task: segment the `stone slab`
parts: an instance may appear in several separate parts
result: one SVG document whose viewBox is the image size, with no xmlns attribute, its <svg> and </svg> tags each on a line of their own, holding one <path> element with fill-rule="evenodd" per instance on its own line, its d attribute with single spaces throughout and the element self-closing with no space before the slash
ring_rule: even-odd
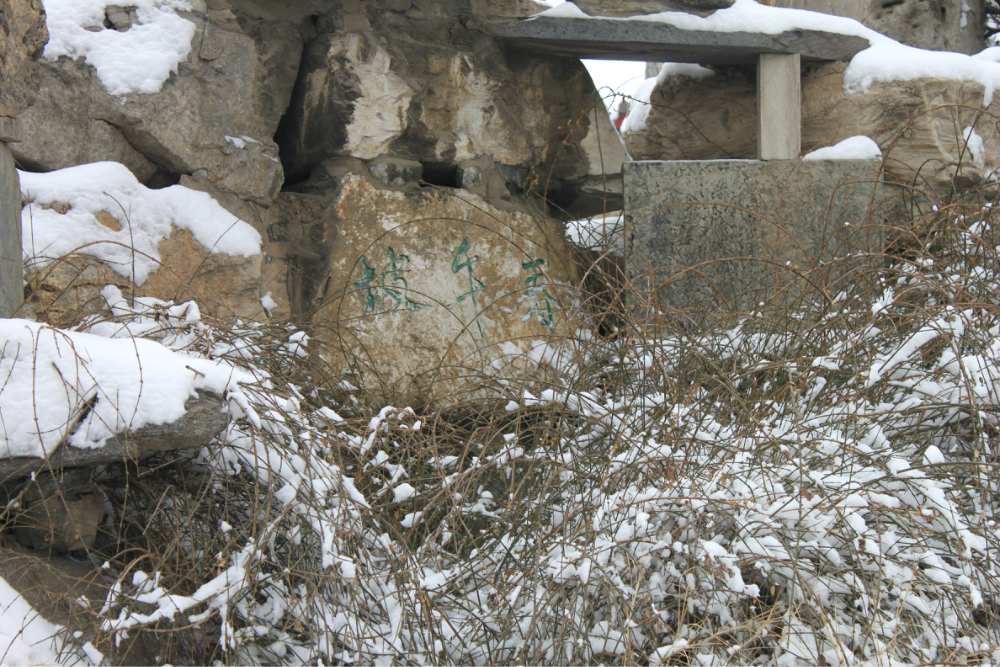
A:
<svg viewBox="0 0 1001 667">
<path fill-rule="evenodd" d="M 530 20 L 483 20 L 467 23 L 467 26 L 501 39 L 518 48 L 590 59 L 598 59 L 696 63 L 708 65 L 757 65 L 759 53 L 785 54 L 799 53 L 804 61 L 848 61 L 858 52 L 870 46 L 868 40 L 859 37 L 821 31 L 805 30 L 788 31 L 775 35 L 747 32 L 714 32 L 682 29 L 668 24 L 648 21 L 595 18 L 538 17 Z"/>
<path fill-rule="evenodd" d="M 638 297 L 655 296 L 654 307 L 685 325 L 704 324 L 737 313 L 747 313 L 765 301 L 770 307 L 785 307 L 809 289 L 818 300 L 835 296 L 838 285 L 860 261 L 844 259 L 861 251 L 881 252 L 883 235 L 878 218 L 882 195 L 879 161 L 784 161 L 719 160 L 699 161 L 630 162 L 624 166 L 626 239 L 628 275 Z"/>
<path fill-rule="evenodd" d="M 199 448 L 206 445 L 226 427 L 229 415 L 224 410 L 223 398 L 213 393 L 198 391 L 196 396 L 185 402 L 185 414 L 173 423 L 158 425 L 147 425 L 131 433 L 122 433 L 111 439 L 101 448 L 85 449 L 61 445 L 46 459 L 31 457 L 0 458 L 0 485 L 45 469 L 55 471 L 66 469 L 93 466 L 103 463 L 126 460 L 136 460 L 142 454 L 149 451 L 167 451 Z"/>
<path fill-rule="evenodd" d="M 22 282 L 23 266 L 21 244 L 21 199 L 18 176 L 12 156 L 5 144 L 0 141 L 0 317 L 10 317 L 23 301 L 23 293 Z"/>
</svg>

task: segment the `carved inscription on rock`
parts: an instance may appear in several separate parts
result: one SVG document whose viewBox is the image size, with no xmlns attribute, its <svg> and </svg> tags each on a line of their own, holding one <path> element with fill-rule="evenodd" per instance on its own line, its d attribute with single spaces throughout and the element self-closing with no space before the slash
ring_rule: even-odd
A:
<svg viewBox="0 0 1001 667">
<path fill-rule="evenodd" d="M 350 371 L 368 388 L 400 403 L 421 404 L 445 401 L 458 394 L 504 392 L 527 377 L 523 363 L 512 363 L 518 352 L 525 352 L 539 341 L 553 342 L 566 331 L 564 304 L 572 277 L 562 236 L 552 222 L 538 216 L 502 211 L 472 195 L 432 189 L 402 192 L 379 189 L 358 176 L 345 178 L 333 205 L 338 221 L 328 273 L 313 321 L 324 348 L 322 356 L 333 372 Z"/>
</svg>

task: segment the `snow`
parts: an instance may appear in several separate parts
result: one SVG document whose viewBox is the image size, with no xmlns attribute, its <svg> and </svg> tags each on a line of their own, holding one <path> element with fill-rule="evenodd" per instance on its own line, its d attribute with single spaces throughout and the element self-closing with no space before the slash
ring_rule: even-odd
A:
<svg viewBox="0 0 1001 667">
<path fill-rule="evenodd" d="M 0 577 L 0 665 L 20 666 L 29 665 L 51 665 L 60 664 L 59 655 L 61 643 L 55 636 L 62 628 L 41 617 L 13 587 Z"/>
<path fill-rule="evenodd" d="M 61 330 L 26 320 L 0 320 L 0 339 L 3 343 L 0 374 L 6 380 L 0 396 L 0 425 L 4 436 L 0 443 L 0 456 L 47 456 L 64 440 L 70 445 L 81 448 L 100 448 L 107 439 L 127 428 L 136 429 L 148 424 L 172 423 L 184 414 L 184 403 L 198 388 L 224 394 L 232 381 L 248 377 L 222 362 L 194 358 L 168 349 L 158 342 L 139 338 L 112 339 L 92 334 Z"/>
<path fill-rule="evenodd" d="M 978 134 L 972 126 L 967 126 L 963 131 L 963 135 L 966 147 L 975 164 L 983 167 L 985 163 L 985 147 L 983 138 Z"/>
<path fill-rule="evenodd" d="M 802 160 L 876 160 L 883 156 L 878 144 L 870 138 L 865 136 L 852 136 L 832 146 L 819 148 L 804 156 Z"/>
<path fill-rule="evenodd" d="M 191 11 L 191 6 L 184 0 L 43 0 L 49 37 L 42 56 L 51 61 L 65 55 L 72 59 L 81 57 L 96 69 L 98 77 L 109 93 L 118 96 L 134 93 L 150 94 L 158 92 L 171 73 L 177 73 L 179 64 L 185 60 L 191 49 L 191 41 L 196 31 L 195 23 L 179 16 L 177 11 Z M 123 32 L 104 27 L 105 8 L 113 5 L 136 8 L 138 23 Z"/>
<path fill-rule="evenodd" d="M 990 55 L 972 56 L 956 53 L 924 50 L 904 45 L 871 29 L 852 19 L 803 10 L 772 7 L 758 4 L 753 0 L 736 0 L 731 7 L 719 10 L 706 17 L 680 12 L 665 12 L 622 19 L 603 17 L 604 21 L 625 20 L 665 23 L 685 30 L 717 32 L 755 32 L 772 35 L 794 30 L 817 30 L 861 37 L 870 41 L 870 48 L 863 50 L 853 58 L 845 73 L 844 88 L 848 93 L 864 93 L 876 82 L 908 81 L 923 78 L 976 82 L 985 87 L 983 106 L 988 106 L 999 85 L 999 72 Z M 540 13 L 535 17 L 590 18 L 572 3 L 568 2 Z"/>
<path fill-rule="evenodd" d="M 566 229 L 567 237 L 574 242 L 595 251 L 603 252 L 612 248 L 621 251 L 624 247 L 624 236 L 623 217 L 621 213 L 614 213 L 609 215 L 571 221 L 567 223 Z"/>
<path fill-rule="evenodd" d="M 996 63 L 1001 62 L 1001 47 L 997 46 L 991 46 L 971 57 L 977 60 L 982 60 Z"/>
<path fill-rule="evenodd" d="M 268 314 L 270 317 L 271 312 L 275 310 L 278 306 L 272 295 L 272 292 L 268 291 L 265 295 L 260 298 L 260 302 L 262 307 Z"/>
<path fill-rule="evenodd" d="M 411 499 L 417 493 L 415 488 L 408 483 L 403 483 L 393 489 L 393 503 L 401 503 Z"/>
<path fill-rule="evenodd" d="M 228 135 L 224 135 L 224 139 L 237 148 L 242 149 L 251 144 L 261 144 L 261 142 L 246 135 L 241 135 L 237 137 Z"/>
<path fill-rule="evenodd" d="M 158 244 L 171 233 L 172 226 L 190 231 L 196 240 L 212 252 L 247 257 L 260 253 L 262 238 L 252 226 L 226 211 L 208 194 L 177 185 L 155 190 L 144 187 L 124 165 L 113 162 L 97 162 L 45 173 L 19 172 L 22 192 L 29 205 L 22 211 L 22 241 L 26 260 L 36 267 L 44 267 L 61 256 L 74 252 L 90 255 L 105 262 L 117 272 L 140 285 L 159 268 Z M 61 215 L 52 205 L 68 204 L 70 209 Z"/>
</svg>

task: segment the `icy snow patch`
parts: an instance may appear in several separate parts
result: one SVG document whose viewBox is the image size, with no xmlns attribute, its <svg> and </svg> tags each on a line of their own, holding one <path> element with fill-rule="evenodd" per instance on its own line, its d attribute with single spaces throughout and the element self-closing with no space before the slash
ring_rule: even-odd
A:
<svg viewBox="0 0 1001 667">
<path fill-rule="evenodd" d="M 566 231 L 568 238 L 578 244 L 596 251 L 604 251 L 614 248 L 620 250 L 624 248 L 623 218 L 622 213 L 614 213 L 609 215 L 567 222 Z"/>
<path fill-rule="evenodd" d="M 1001 62 L 1001 47 L 997 46 L 991 46 L 976 54 L 970 57 L 978 60 L 982 60 L 996 63 Z"/>
<path fill-rule="evenodd" d="M 880 159 L 882 155 L 880 148 L 871 138 L 860 135 L 851 137 L 842 141 L 835 145 L 817 149 L 803 157 L 803 160 L 869 160 Z"/>
<path fill-rule="evenodd" d="M 975 164 L 983 167 L 985 163 L 985 150 L 983 138 L 978 134 L 972 126 L 969 126 L 964 129 L 963 134 L 964 140 L 972 158 Z"/>
<path fill-rule="evenodd" d="M 403 483 L 393 489 L 394 503 L 401 503 L 410 499 L 416 495 L 416 489 L 408 483 Z"/>
<path fill-rule="evenodd" d="M 99 79 L 110 94 L 120 96 L 135 92 L 149 94 L 158 92 L 171 73 L 176 73 L 191 49 L 191 41 L 196 31 L 196 24 L 177 15 L 177 11 L 191 11 L 191 6 L 184 0 L 130 0 L 126 3 L 119 0 L 43 0 L 49 39 L 43 53 L 44 58 L 52 61 L 64 55 L 72 59 L 84 57 L 86 62 L 95 68 Z M 106 6 L 125 5 L 136 8 L 138 22 L 123 32 L 104 27 Z"/>
<path fill-rule="evenodd" d="M 143 339 L 110 339 L 90 334 L 61 330 L 25 320 L 0 320 L 0 373 L 5 383 L 0 396 L 0 457 L 31 456 L 44 457 L 64 441 L 78 448 L 99 448 L 110 437 L 126 428 L 135 429 L 145 425 L 171 423 L 185 414 L 184 403 L 198 388 L 224 394 L 231 382 L 252 378 L 224 363 L 191 357 L 170 350 L 159 343 Z"/>
<path fill-rule="evenodd" d="M 171 225 L 190 231 L 198 242 L 213 252 L 246 257 L 260 253 L 261 236 L 252 226 L 227 212 L 210 195 L 178 185 L 156 190 L 144 187 L 124 165 L 114 162 L 98 162 L 45 173 L 19 172 L 22 191 L 29 204 L 22 212 L 22 234 L 24 255 L 37 266 L 43 266 L 68 253 L 77 252 L 94 256 L 140 286 L 159 266 L 158 242 L 171 234 Z M 115 219 L 117 229 L 99 221 L 97 215 L 103 213 Z M 56 203 L 68 204 L 70 208 L 64 215 L 48 207 Z"/>
<path fill-rule="evenodd" d="M 59 656 L 60 650 L 55 634 L 61 629 L 40 616 L 17 591 L 10 586 L 4 579 L 0 578 L 0 665 L 55 665 L 60 664 Z"/>
<path fill-rule="evenodd" d="M 862 37 L 870 41 L 870 47 L 855 55 L 845 73 L 844 86 L 848 93 L 867 92 L 874 82 L 908 81 L 923 78 L 978 82 L 985 87 L 984 106 L 989 104 L 999 84 L 998 70 L 987 51 L 975 57 L 957 53 L 924 50 L 904 45 L 871 29 L 852 19 L 802 10 L 773 7 L 758 4 L 755 0 L 737 0 L 731 7 L 719 10 L 705 18 L 683 12 L 665 12 L 621 19 L 602 17 L 604 21 L 627 20 L 665 23 L 686 30 L 714 32 L 754 32 L 773 35 L 796 30 L 816 30 Z M 535 16 L 574 18 L 591 18 L 570 2 L 540 13 Z"/>
</svg>

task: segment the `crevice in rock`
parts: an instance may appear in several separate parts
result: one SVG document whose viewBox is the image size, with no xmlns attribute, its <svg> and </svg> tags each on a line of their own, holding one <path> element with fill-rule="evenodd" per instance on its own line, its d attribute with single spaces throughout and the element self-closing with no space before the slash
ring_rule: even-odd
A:
<svg viewBox="0 0 1001 667">
<path fill-rule="evenodd" d="M 427 187 L 434 186 L 460 189 L 463 188 L 459 172 L 458 165 L 447 163 L 425 161 L 421 161 L 423 169 L 420 183 L 422 187 Z"/>
<path fill-rule="evenodd" d="M 296 133 L 295 128 L 297 121 L 297 106 L 303 103 L 304 76 L 307 65 L 310 48 L 319 34 L 325 29 L 329 29 L 329 18 L 313 14 L 305 21 L 302 28 L 303 43 L 295 79 L 288 104 L 282 114 L 272 138 L 278 147 L 279 157 L 284 173 L 283 190 L 302 183 L 310 178 L 310 168 L 296 168 L 292 161 Z"/>
<path fill-rule="evenodd" d="M 162 189 L 179 183 L 181 178 L 182 174 L 162 170 L 158 170 L 143 184 L 150 189 Z"/>
</svg>

